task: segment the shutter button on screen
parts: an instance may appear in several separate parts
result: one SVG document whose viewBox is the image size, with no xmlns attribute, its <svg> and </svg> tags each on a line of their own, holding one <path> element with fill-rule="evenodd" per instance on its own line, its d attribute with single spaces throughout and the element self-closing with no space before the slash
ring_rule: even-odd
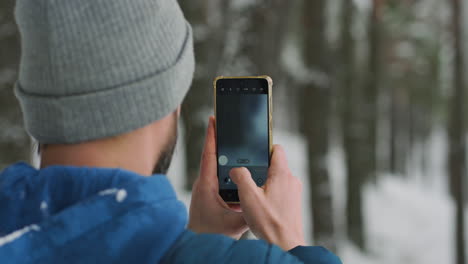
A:
<svg viewBox="0 0 468 264">
<path fill-rule="evenodd" d="M 228 163 L 228 159 L 227 156 L 223 155 L 220 155 L 218 159 L 218 161 L 219 165 L 223 166 L 227 164 Z"/>
</svg>

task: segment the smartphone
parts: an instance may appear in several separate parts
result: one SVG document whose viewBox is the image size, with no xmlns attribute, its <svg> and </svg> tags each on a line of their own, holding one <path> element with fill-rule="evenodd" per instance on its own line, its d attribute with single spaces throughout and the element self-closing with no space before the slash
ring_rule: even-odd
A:
<svg viewBox="0 0 468 264">
<path fill-rule="evenodd" d="M 227 77 L 219 76 L 214 81 L 214 87 L 216 131 L 217 170 L 220 196 L 228 203 L 238 203 L 239 199 L 236 184 L 229 178 L 229 171 L 236 167 L 246 167 L 250 172 L 253 179 L 260 188 L 266 183 L 272 148 L 272 79 L 268 76 Z"/>
</svg>

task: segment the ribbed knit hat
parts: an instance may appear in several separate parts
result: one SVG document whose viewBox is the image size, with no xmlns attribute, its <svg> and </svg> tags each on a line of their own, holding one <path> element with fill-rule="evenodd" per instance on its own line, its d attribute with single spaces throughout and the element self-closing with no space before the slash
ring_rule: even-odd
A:
<svg viewBox="0 0 468 264">
<path fill-rule="evenodd" d="M 21 104 L 26 128 L 29 134 L 41 143 L 75 143 L 117 135 L 137 129 L 162 118 L 177 108 L 181 103 L 190 86 L 194 69 L 194 60 L 191 27 L 186 21 L 176 0 L 17 0 L 16 11 L 16 18 L 21 34 L 22 51 L 19 76 L 15 89 L 15 93 Z"/>
</svg>

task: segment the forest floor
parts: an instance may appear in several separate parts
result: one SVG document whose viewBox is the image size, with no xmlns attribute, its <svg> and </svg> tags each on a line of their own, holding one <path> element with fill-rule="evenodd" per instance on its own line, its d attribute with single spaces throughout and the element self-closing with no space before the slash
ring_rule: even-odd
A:
<svg viewBox="0 0 468 264">
<path fill-rule="evenodd" d="M 345 263 L 358 263 L 365 264 L 369 263 L 392 264 L 396 263 L 421 264 L 453 263 L 454 249 L 454 206 L 448 195 L 427 190 L 415 183 L 404 179 L 389 175 L 382 178 L 376 186 L 368 186 L 364 193 L 364 202 L 367 237 L 368 253 L 359 252 L 351 243 L 344 241 L 340 245 L 339 253 Z M 465 210 L 466 220 L 468 216 Z M 465 226 L 468 226 L 467 220 Z M 468 233 L 464 237 L 468 237 Z"/>
<path fill-rule="evenodd" d="M 363 199 L 367 243 L 368 247 L 366 252 L 362 252 L 351 243 L 346 240 L 344 227 L 345 183 L 342 149 L 336 147 L 331 149 L 328 159 L 328 164 L 330 168 L 338 243 L 338 254 L 344 263 L 419 264 L 453 263 L 454 206 L 446 191 L 443 169 L 443 136 L 436 134 L 431 149 L 432 154 L 430 164 L 430 175 L 426 177 L 416 170 L 412 176 L 394 175 L 380 175 L 376 184 L 369 184 L 364 188 Z M 305 176 L 307 171 L 305 143 L 302 137 L 283 131 L 274 131 L 274 142 L 283 145 L 288 156 L 288 161 L 293 174 L 303 180 L 304 190 L 304 222 L 307 239 L 312 245 L 313 238 L 311 234 L 309 191 L 308 181 Z M 183 136 L 179 136 L 180 141 L 177 147 L 172 165 L 168 174 L 171 181 L 174 185 L 181 200 L 189 207 L 190 199 L 190 193 L 183 189 L 185 173 L 182 169 L 185 165 Z M 466 216 L 468 228 L 468 212 Z"/>
</svg>

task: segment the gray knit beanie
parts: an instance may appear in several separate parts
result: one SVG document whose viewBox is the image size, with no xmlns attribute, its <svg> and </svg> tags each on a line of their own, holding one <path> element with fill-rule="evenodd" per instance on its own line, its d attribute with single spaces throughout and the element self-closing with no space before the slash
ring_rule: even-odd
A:
<svg viewBox="0 0 468 264">
<path fill-rule="evenodd" d="M 191 28 L 185 19 L 176 0 L 17 0 L 16 11 L 16 18 L 21 34 L 22 51 L 19 76 L 15 89 L 15 93 L 21 104 L 26 128 L 29 134 L 41 143 L 74 143 L 112 136 L 131 131 L 149 124 L 166 116 L 180 105 L 191 84 L 194 67 L 194 60 Z"/>
</svg>

